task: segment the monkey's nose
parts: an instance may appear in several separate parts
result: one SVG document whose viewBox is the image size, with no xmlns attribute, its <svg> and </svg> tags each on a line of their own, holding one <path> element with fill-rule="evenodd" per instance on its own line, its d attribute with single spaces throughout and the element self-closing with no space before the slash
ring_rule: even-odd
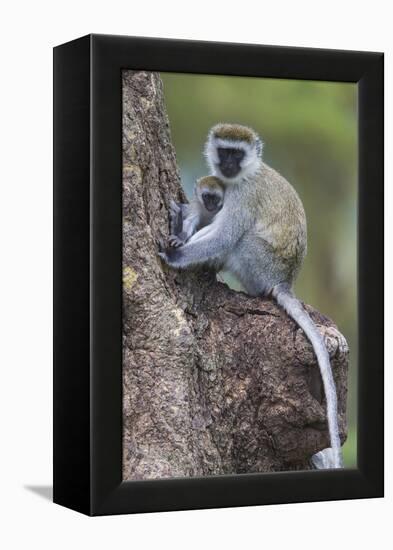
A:
<svg viewBox="0 0 393 550">
<path fill-rule="evenodd" d="M 232 162 L 226 162 L 221 165 L 221 171 L 224 176 L 229 177 L 235 176 L 239 171 L 239 168 L 236 163 Z"/>
</svg>

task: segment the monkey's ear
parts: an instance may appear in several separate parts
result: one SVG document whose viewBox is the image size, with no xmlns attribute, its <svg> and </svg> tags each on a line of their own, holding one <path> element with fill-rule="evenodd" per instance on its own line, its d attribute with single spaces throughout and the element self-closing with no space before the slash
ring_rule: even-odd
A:
<svg viewBox="0 0 393 550">
<path fill-rule="evenodd" d="M 258 137 L 257 139 L 256 137 L 256 143 L 255 147 L 256 147 L 257 154 L 260 158 L 262 156 L 263 144 L 262 140 Z"/>
</svg>

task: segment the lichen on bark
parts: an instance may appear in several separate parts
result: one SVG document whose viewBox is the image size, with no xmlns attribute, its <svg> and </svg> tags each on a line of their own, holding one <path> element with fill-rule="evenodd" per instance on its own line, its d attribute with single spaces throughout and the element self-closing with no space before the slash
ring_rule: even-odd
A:
<svg viewBox="0 0 393 550">
<path fill-rule="evenodd" d="M 164 101 L 162 82 L 158 73 L 125 70 L 122 75 L 123 81 L 123 479 L 127 480 L 307 469 L 311 455 L 329 445 L 324 398 L 317 363 L 311 347 L 301 330 L 278 306 L 268 299 L 252 298 L 217 281 L 214 273 L 205 269 L 177 273 L 165 266 L 157 255 L 157 241 L 167 236 L 169 202 L 171 198 L 184 202 Z M 338 392 L 340 429 L 343 440 L 346 436 L 346 408 L 348 352 L 334 323 L 307 305 L 309 312 L 326 336 Z"/>
</svg>

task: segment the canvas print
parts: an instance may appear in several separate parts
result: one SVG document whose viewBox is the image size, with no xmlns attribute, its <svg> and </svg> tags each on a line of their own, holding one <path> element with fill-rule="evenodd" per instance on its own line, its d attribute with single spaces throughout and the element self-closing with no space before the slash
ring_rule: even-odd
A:
<svg viewBox="0 0 393 550">
<path fill-rule="evenodd" d="M 123 69 L 122 80 L 123 388 L 123 480 L 137 480 L 356 467 L 357 301 L 357 84 L 198 74 L 159 73 Z"/>
</svg>

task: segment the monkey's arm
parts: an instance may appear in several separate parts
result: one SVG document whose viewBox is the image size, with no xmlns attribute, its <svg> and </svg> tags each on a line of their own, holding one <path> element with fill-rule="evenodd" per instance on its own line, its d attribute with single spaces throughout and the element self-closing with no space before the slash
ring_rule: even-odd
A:
<svg viewBox="0 0 393 550">
<path fill-rule="evenodd" d="M 184 220 L 183 227 L 183 233 L 185 237 L 184 240 L 187 241 L 196 233 L 197 229 L 200 224 L 200 218 L 199 214 L 193 214 L 188 217 Z"/>
<path fill-rule="evenodd" d="M 236 242 L 234 234 L 228 231 L 222 231 L 217 218 L 214 222 L 195 233 L 185 245 L 177 249 L 170 248 L 159 252 L 160 257 L 170 266 L 176 268 L 185 268 L 203 264 L 213 261 L 222 259 L 231 249 Z"/>
</svg>

